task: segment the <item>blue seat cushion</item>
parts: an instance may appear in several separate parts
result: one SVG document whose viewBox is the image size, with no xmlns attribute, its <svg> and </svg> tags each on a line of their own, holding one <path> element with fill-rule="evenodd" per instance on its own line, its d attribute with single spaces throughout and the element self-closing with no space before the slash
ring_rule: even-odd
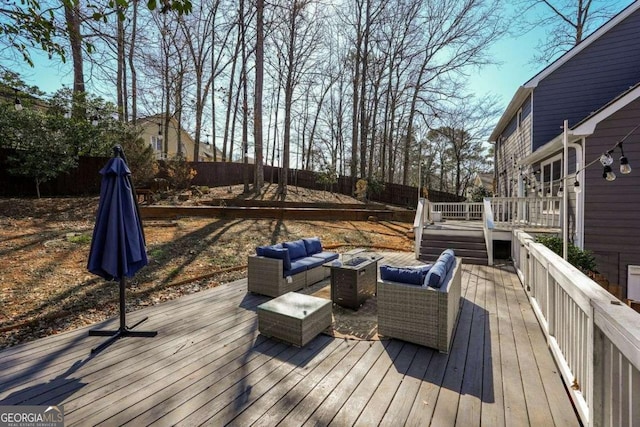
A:
<svg viewBox="0 0 640 427">
<path fill-rule="evenodd" d="M 380 265 L 380 276 L 382 280 L 392 281 L 409 284 L 422 285 L 426 274 L 427 273 L 423 273 L 423 268 L 396 267 L 385 265 Z"/>
<path fill-rule="evenodd" d="M 430 286 L 434 288 L 439 288 L 444 282 L 444 280 L 447 275 L 448 271 L 445 260 L 440 260 L 439 258 L 431 268 L 427 274 L 424 279 L 423 286 Z"/>
<path fill-rule="evenodd" d="M 283 247 L 288 249 L 291 260 L 295 260 L 296 259 L 305 257 L 308 255 L 306 249 L 304 241 L 300 239 L 301 240 L 292 241 L 283 243 Z"/>
<path fill-rule="evenodd" d="M 319 258 L 323 259 L 323 263 L 331 261 L 339 258 L 339 254 L 338 253 L 328 252 L 322 252 L 318 253 L 314 253 L 312 256 L 315 258 Z"/>
<path fill-rule="evenodd" d="M 317 237 L 311 237 L 313 238 L 308 238 L 302 239 L 304 242 L 306 248 L 307 254 L 308 255 L 313 255 L 319 253 L 323 251 L 322 245 L 320 239 Z"/>
<path fill-rule="evenodd" d="M 310 268 L 314 267 L 315 260 L 310 257 L 303 257 L 305 258 L 300 258 L 296 260 L 291 261 L 291 267 L 283 272 L 283 277 L 300 273 L 305 271 Z"/>
<path fill-rule="evenodd" d="M 453 265 L 455 261 L 455 255 L 453 250 L 451 249 L 445 249 L 440 255 L 438 259 L 438 260 L 442 260 L 446 262 L 447 271 L 450 270 Z"/>
<path fill-rule="evenodd" d="M 256 255 L 260 256 L 264 256 L 263 249 L 266 248 L 270 247 L 271 248 L 281 249 L 283 248 L 282 244 L 278 243 L 279 244 L 272 245 L 268 245 L 260 246 L 256 247 Z"/>
<path fill-rule="evenodd" d="M 283 261 L 283 269 L 287 270 L 291 269 L 291 260 L 289 250 L 285 248 L 277 248 L 269 246 L 262 248 L 262 256 L 269 258 L 282 259 Z"/>
</svg>

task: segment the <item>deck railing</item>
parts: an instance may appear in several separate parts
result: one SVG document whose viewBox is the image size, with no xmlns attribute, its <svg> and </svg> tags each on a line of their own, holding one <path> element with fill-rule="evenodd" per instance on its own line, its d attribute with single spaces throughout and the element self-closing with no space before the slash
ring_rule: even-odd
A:
<svg viewBox="0 0 640 427">
<path fill-rule="evenodd" d="M 430 212 L 439 212 L 442 219 L 463 220 L 481 220 L 482 218 L 483 203 L 463 202 L 430 202 Z"/>
<path fill-rule="evenodd" d="M 623 426 L 640 425 L 640 326 L 637 313 L 622 303 L 570 264 L 521 230 L 513 230 L 512 255 L 517 272 L 545 335 L 548 343 L 583 423 L 588 426 Z"/>
<path fill-rule="evenodd" d="M 497 197 L 489 198 L 490 204 L 493 214 L 494 223 L 497 228 L 515 228 L 519 227 L 538 228 L 559 228 L 561 219 L 560 212 L 562 197 Z M 428 211 L 430 219 L 439 218 L 446 220 L 483 220 L 484 203 L 470 202 L 429 202 Z"/>
<path fill-rule="evenodd" d="M 419 198 L 413 225 L 414 235 L 414 251 L 417 260 L 420 254 L 420 250 L 424 226 L 426 222 L 427 202 L 424 198 Z"/>
</svg>

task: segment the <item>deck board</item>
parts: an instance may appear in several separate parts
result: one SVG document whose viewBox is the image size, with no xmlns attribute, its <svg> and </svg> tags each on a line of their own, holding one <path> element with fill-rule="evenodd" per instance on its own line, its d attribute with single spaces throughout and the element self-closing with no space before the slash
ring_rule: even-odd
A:
<svg viewBox="0 0 640 427">
<path fill-rule="evenodd" d="M 255 307 L 269 298 L 247 293 L 246 279 L 127 314 L 130 324 L 147 315 L 150 319 L 137 329 L 159 331 L 157 338 L 121 338 L 98 355 L 90 356 L 90 349 L 103 341 L 104 337 L 87 337 L 88 327 L 0 351 L 0 404 L 64 404 L 66 425 L 264 425 L 483 425 L 580 425 L 535 317 L 515 273 L 509 267 L 463 266 L 462 308 L 449 355 L 399 340 L 351 341 L 321 335 L 301 349 L 258 334 Z M 386 253 L 382 263 L 404 265 L 417 263 L 411 254 Z M 115 328 L 117 318 L 93 327 Z"/>
</svg>

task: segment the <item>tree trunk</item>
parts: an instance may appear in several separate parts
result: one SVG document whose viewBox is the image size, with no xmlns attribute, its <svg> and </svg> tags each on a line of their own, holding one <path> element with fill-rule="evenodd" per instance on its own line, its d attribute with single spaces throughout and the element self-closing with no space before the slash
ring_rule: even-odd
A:
<svg viewBox="0 0 640 427">
<path fill-rule="evenodd" d="M 223 139 L 223 146 L 222 151 L 224 156 L 226 157 L 226 161 L 232 161 L 230 154 L 227 158 L 227 153 L 230 123 L 231 113 L 232 107 L 233 93 L 235 76 L 235 72 L 240 45 L 241 31 L 239 27 L 237 37 L 235 50 L 234 55 L 232 61 L 232 66 L 229 81 L 227 101 L 227 110 L 225 124 L 225 131 Z M 232 147 L 228 150 L 232 153 Z M 233 141 L 229 145 L 233 146 Z"/>
<path fill-rule="evenodd" d="M 73 92 L 74 96 L 72 110 L 72 117 L 79 119 L 87 119 L 87 113 L 84 101 L 85 91 L 86 93 L 83 67 L 82 44 L 82 37 L 80 29 L 80 3 L 64 2 L 64 7 L 66 24 L 68 33 L 72 56 L 74 80 L 73 81 Z"/>
<path fill-rule="evenodd" d="M 135 124 L 137 120 L 137 75 L 134 60 L 134 54 L 136 46 L 137 23 L 138 9 L 138 0 L 133 0 L 132 20 L 131 41 L 128 58 L 129 66 L 131 73 L 131 115 L 132 123 Z"/>
<path fill-rule="evenodd" d="M 124 104 L 126 99 L 125 93 L 126 89 L 125 66 L 125 47 L 124 36 L 125 38 L 123 21 L 117 18 L 117 76 L 116 80 L 117 92 L 117 108 L 119 119 L 124 122 L 126 117 Z"/>
<path fill-rule="evenodd" d="M 371 14 L 370 10 L 371 0 L 366 0 L 365 24 L 364 31 L 364 39 L 362 51 L 362 71 L 360 77 L 361 82 L 360 101 L 360 176 L 363 177 L 367 176 L 366 169 L 366 163 L 368 127 L 368 115 L 366 109 L 366 82 L 367 78 L 369 39 L 371 20 Z"/>
<path fill-rule="evenodd" d="M 255 151 L 255 190 L 258 194 L 264 185 L 264 175 L 263 144 L 262 113 L 263 91 L 264 44 L 264 24 L 263 20 L 264 4 L 264 0 L 257 0 L 256 5 L 256 53 L 255 76 L 254 113 L 254 129 Z"/>
<path fill-rule="evenodd" d="M 249 182 L 248 159 L 248 109 L 247 68 L 246 64 L 247 60 L 246 49 L 246 33 L 244 7 L 245 0 L 240 0 L 240 23 L 242 36 L 241 37 L 242 62 L 241 71 L 241 80 L 243 92 L 242 111 L 243 115 L 242 132 L 242 153 L 244 166 L 243 175 L 243 191 L 245 194 L 249 193 Z"/>
</svg>

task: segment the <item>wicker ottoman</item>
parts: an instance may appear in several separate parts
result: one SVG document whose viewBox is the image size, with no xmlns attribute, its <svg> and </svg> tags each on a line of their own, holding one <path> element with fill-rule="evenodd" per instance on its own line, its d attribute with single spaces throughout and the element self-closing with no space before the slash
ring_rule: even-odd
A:
<svg viewBox="0 0 640 427">
<path fill-rule="evenodd" d="M 289 292 L 263 304 L 259 305 L 257 309 L 258 317 L 258 328 L 260 333 L 266 336 L 276 338 L 300 347 L 304 346 L 332 324 L 332 302 L 326 299 L 293 292 Z"/>
</svg>

